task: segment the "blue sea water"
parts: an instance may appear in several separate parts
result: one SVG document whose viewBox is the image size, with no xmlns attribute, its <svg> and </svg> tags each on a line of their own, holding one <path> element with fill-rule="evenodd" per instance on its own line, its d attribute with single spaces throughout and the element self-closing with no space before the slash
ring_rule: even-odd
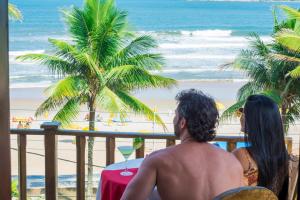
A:
<svg viewBox="0 0 300 200">
<path fill-rule="evenodd" d="M 246 38 L 250 32 L 257 32 L 265 41 L 271 41 L 269 36 L 272 31 L 273 22 L 272 9 L 277 5 L 285 4 L 296 8 L 300 6 L 299 2 L 221 2 L 189 0 L 117 0 L 117 5 L 120 9 L 127 10 L 130 23 L 139 34 L 150 34 L 158 40 L 159 47 L 156 51 L 162 53 L 166 59 L 166 63 L 161 74 L 170 77 L 180 80 L 195 79 L 195 80 L 212 79 L 245 79 L 244 74 L 229 69 L 220 71 L 220 66 L 233 60 L 242 48 L 246 48 L 248 40 Z M 30 62 L 26 63 L 14 60 L 16 56 L 32 52 L 40 53 L 49 51 L 48 38 L 52 38 L 70 40 L 60 10 L 71 8 L 71 5 L 78 6 L 82 5 L 83 0 L 10 0 L 22 11 L 24 18 L 23 22 L 10 22 L 10 75 L 12 87 L 35 87 L 47 85 L 55 80 L 46 67 Z"/>
</svg>

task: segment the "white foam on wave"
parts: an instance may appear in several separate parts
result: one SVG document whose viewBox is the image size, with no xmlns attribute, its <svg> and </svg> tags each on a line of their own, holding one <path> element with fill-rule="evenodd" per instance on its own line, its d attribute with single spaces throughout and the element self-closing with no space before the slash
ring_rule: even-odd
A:
<svg viewBox="0 0 300 200">
<path fill-rule="evenodd" d="M 11 74 L 10 79 L 20 79 L 24 78 L 37 77 L 53 78 L 56 78 L 56 76 L 51 74 L 39 74 L 31 75 L 33 74 L 30 74 L 26 75 L 12 75 Z"/>
<path fill-rule="evenodd" d="M 190 73 L 199 72 L 212 72 L 221 71 L 234 72 L 237 70 L 228 69 L 212 68 L 203 68 L 203 65 L 202 67 L 196 68 L 178 68 L 174 69 L 176 68 L 168 69 L 156 70 L 150 71 L 153 73 L 175 73 L 186 72 Z"/>
<path fill-rule="evenodd" d="M 217 37 L 227 37 L 232 35 L 232 30 L 221 30 L 215 29 L 217 30 L 202 30 L 188 31 L 182 30 L 184 31 L 180 31 L 182 35 L 195 36 L 200 36 Z"/>
<path fill-rule="evenodd" d="M 43 88 L 48 87 L 53 83 L 50 81 L 41 81 L 43 82 L 33 83 L 29 83 L 31 82 L 26 83 L 22 82 L 23 83 L 12 83 L 10 84 L 10 88 Z"/>
<path fill-rule="evenodd" d="M 33 35 L 35 36 L 30 35 L 28 36 L 24 35 L 26 36 L 11 36 L 10 38 L 10 42 L 20 42 L 24 41 L 28 42 L 43 41 L 47 42 L 49 38 L 60 40 L 69 41 L 73 40 L 72 39 L 70 36 L 66 35 L 45 35 L 39 36 Z"/>
<path fill-rule="evenodd" d="M 233 31 L 231 30 L 210 29 L 205 29 L 207 30 L 183 30 L 165 31 L 138 31 L 137 33 L 140 35 L 148 34 L 153 35 L 158 35 L 156 36 L 163 35 L 175 35 L 192 36 L 211 37 L 228 37 L 232 35 Z"/>
<path fill-rule="evenodd" d="M 228 59 L 232 60 L 236 58 L 237 55 L 233 54 L 225 55 L 221 55 L 205 54 L 183 54 L 179 55 L 165 55 L 164 57 L 167 59 L 223 59 L 228 60 Z"/>
<path fill-rule="evenodd" d="M 38 54 L 45 53 L 45 50 L 26 50 L 24 51 L 9 51 L 9 56 L 13 56 L 15 57 L 27 54 Z"/>
<path fill-rule="evenodd" d="M 163 43 L 159 45 L 160 48 L 167 49 L 185 49 L 189 48 L 190 49 L 207 48 L 234 48 L 232 47 L 239 48 L 246 47 L 247 45 L 247 43 L 213 43 L 195 44 L 186 44 L 180 43 L 182 44 L 170 43 Z"/>
</svg>

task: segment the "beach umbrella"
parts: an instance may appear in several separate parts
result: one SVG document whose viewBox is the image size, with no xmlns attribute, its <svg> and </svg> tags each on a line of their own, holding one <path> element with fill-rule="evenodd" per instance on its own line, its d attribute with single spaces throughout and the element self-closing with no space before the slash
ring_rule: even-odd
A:
<svg viewBox="0 0 300 200">
<path fill-rule="evenodd" d="M 224 103 L 223 105 L 221 102 L 216 102 L 216 105 L 218 110 L 222 110 L 225 109 Z"/>
</svg>

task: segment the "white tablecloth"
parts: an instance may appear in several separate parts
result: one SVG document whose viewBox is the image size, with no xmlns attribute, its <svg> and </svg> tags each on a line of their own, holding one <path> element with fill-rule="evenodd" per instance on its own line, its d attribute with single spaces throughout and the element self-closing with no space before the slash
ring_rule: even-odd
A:
<svg viewBox="0 0 300 200">
<path fill-rule="evenodd" d="M 104 170 L 116 170 L 125 169 L 126 163 L 127 162 L 121 162 L 113 164 L 112 164 L 106 167 Z M 128 168 L 139 168 L 144 159 L 143 158 L 139 158 L 141 159 L 128 160 L 127 165 Z M 160 200 L 160 198 L 156 186 L 153 191 L 148 200 Z M 100 179 L 98 187 L 96 199 L 99 200 L 101 200 L 101 177 L 100 175 Z"/>
</svg>

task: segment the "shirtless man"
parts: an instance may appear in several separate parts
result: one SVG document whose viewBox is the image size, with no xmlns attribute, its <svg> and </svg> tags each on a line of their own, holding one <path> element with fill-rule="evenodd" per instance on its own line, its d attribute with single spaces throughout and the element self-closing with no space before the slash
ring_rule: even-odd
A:
<svg viewBox="0 0 300 200">
<path fill-rule="evenodd" d="M 181 144 L 154 152 L 145 158 L 137 174 L 128 185 L 121 199 L 124 200 L 143 200 L 148 198 L 156 185 L 161 199 L 166 200 L 211 200 L 219 194 L 227 190 L 243 186 L 243 170 L 237 159 L 231 154 L 207 142 L 213 140 L 215 136 L 215 130 L 219 115 L 214 100 L 197 90 L 192 89 L 183 91 L 176 96 L 178 103 L 175 116 L 173 121 L 175 134 L 181 141 Z"/>
</svg>

